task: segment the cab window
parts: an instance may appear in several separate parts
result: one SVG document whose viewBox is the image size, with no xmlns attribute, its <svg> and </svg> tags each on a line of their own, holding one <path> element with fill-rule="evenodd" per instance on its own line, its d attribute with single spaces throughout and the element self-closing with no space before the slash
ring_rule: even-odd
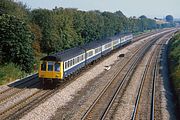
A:
<svg viewBox="0 0 180 120">
<path fill-rule="evenodd" d="M 46 62 L 43 62 L 41 65 L 41 71 L 46 71 Z"/>
<path fill-rule="evenodd" d="M 48 62 L 48 71 L 53 71 L 53 62 Z"/>
<path fill-rule="evenodd" d="M 55 70 L 56 72 L 60 72 L 60 63 L 55 63 Z"/>
</svg>

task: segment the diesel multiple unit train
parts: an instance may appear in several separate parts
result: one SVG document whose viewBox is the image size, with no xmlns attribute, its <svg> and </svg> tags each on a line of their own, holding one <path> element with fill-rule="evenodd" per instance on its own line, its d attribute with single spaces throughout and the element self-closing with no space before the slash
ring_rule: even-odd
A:
<svg viewBox="0 0 180 120">
<path fill-rule="evenodd" d="M 89 43 L 79 47 L 77 47 L 63 51 L 50 55 L 41 58 L 41 61 L 39 69 L 39 79 L 44 83 L 47 81 L 49 81 L 53 82 L 58 80 L 62 80 L 88 64 L 107 54 L 113 50 L 118 48 L 122 46 L 131 42 L 133 38 L 133 35 L 131 34 L 126 34 L 124 35 L 119 35 L 109 38 L 97 41 L 93 41 Z"/>
</svg>

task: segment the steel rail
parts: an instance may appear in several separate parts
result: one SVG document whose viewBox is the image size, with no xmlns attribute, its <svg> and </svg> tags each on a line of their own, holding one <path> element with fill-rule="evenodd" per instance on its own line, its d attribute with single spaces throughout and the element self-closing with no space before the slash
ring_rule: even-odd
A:
<svg viewBox="0 0 180 120">
<path fill-rule="evenodd" d="M 158 69 L 157 70 L 158 66 L 157 68 L 158 64 L 158 58 L 156 58 L 156 61 L 155 66 L 153 70 L 153 87 L 152 92 L 151 103 L 151 107 L 150 120 L 154 120 L 154 107 L 155 105 L 154 106 L 155 100 L 155 86 L 156 84 L 155 83 L 157 79 L 157 75 Z M 156 55 L 156 57 L 157 57 L 157 56 Z"/>
</svg>

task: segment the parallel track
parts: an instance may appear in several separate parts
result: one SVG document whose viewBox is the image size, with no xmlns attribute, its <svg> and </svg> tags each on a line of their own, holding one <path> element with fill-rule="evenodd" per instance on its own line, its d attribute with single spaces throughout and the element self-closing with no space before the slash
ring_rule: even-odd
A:
<svg viewBox="0 0 180 120">
<path fill-rule="evenodd" d="M 157 46 L 153 52 L 151 54 L 146 66 L 142 76 L 141 79 L 141 81 L 138 91 L 135 103 L 135 108 L 134 106 L 133 112 L 131 118 L 131 120 L 139 119 L 138 117 L 137 119 L 138 106 L 139 106 L 142 93 L 143 90 L 143 86 L 147 76 L 148 76 L 147 73 L 151 66 L 154 66 L 152 72 L 152 88 L 151 101 L 150 110 L 151 108 L 150 113 L 150 117 L 149 115 L 150 120 L 154 120 L 155 118 L 154 107 L 155 109 L 154 105 L 155 107 L 155 88 L 157 76 L 158 70 L 158 58 L 160 50 L 160 48 L 161 48 L 164 41 L 163 39 L 159 45 L 157 45 Z M 144 105 L 143 107 L 145 107 Z M 153 64 L 155 65 L 152 65 Z"/>
<path fill-rule="evenodd" d="M 0 95 L 0 105 L 4 103 L 6 101 L 17 95 L 22 94 L 26 89 L 27 91 L 27 88 L 17 89 L 13 88 L 15 89 L 13 89 L 9 91 L 5 93 L 7 94 L 4 94 Z M 37 82 L 34 82 L 27 87 L 37 87 L 37 89 L 39 84 L 40 86 L 40 82 L 39 81 L 35 81 Z"/>
<path fill-rule="evenodd" d="M 28 77 L 22 79 L 16 82 L 9 85 L 8 84 L 9 88 L 2 91 L 0 91 L 0 95 L 10 91 L 14 89 L 15 88 L 17 88 L 23 86 L 29 82 L 32 82 L 30 81 L 35 79 L 38 78 L 38 74 L 36 74 L 38 73 L 34 74 Z M 28 87 L 27 85 L 26 87 Z"/>
<path fill-rule="evenodd" d="M 136 111 L 137 113 L 138 106 L 140 99 L 143 87 L 145 79 L 146 79 L 147 73 L 149 68 L 151 64 L 150 64 L 153 58 L 153 56 L 154 52 L 151 53 L 153 54 L 151 54 L 149 59 L 143 72 L 141 79 L 141 81 L 137 95 L 135 105 L 131 119 L 131 120 L 135 120 L 136 116 Z"/>
<path fill-rule="evenodd" d="M 21 93 L 26 90 L 28 89 L 26 88 L 35 87 L 36 87 L 41 84 L 40 83 L 37 79 L 38 79 L 36 75 L 35 77 L 31 77 L 26 80 L 22 82 L 20 82 L 14 86 L 7 89 L 0 94 L 0 104 L 1 104 L 14 96 L 15 96 Z"/>
</svg>

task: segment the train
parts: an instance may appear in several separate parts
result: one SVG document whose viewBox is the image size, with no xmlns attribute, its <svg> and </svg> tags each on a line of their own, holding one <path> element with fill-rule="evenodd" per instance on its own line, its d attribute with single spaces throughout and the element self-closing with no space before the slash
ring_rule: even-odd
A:
<svg viewBox="0 0 180 120">
<path fill-rule="evenodd" d="M 56 81 L 61 81 L 65 79 L 79 70 L 84 67 L 102 57 L 106 55 L 112 51 L 125 45 L 131 42 L 132 42 L 133 36 L 133 34 L 129 33 L 127 34 L 122 34 L 111 37 L 105 39 L 94 41 L 91 42 L 83 45 L 62 51 L 44 57 L 40 59 L 40 64 L 38 72 L 38 76 L 40 81 L 44 84 L 49 81 L 52 83 L 54 83 Z"/>
</svg>

